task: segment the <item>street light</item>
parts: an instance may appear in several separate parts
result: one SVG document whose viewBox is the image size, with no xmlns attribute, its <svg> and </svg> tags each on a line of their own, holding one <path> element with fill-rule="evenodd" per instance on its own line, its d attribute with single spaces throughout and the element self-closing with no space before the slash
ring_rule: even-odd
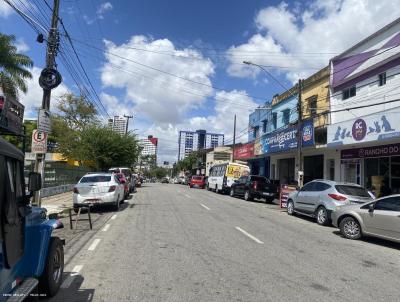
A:
<svg viewBox="0 0 400 302">
<path fill-rule="evenodd" d="M 249 61 L 243 61 L 244 64 L 249 65 L 256 66 L 263 70 L 266 73 L 277 83 L 282 87 L 285 91 L 289 89 L 287 88 L 277 79 L 266 69 L 262 66 Z"/>
</svg>

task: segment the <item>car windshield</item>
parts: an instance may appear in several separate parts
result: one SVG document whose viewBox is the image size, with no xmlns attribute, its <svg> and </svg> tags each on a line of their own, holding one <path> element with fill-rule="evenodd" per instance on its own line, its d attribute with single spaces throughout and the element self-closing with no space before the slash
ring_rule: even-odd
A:
<svg viewBox="0 0 400 302">
<path fill-rule="evenodd" d="M 251 176 L 251 181 L 263 182 L 267 182 L 267 178 L 260 176 Z"/>
<path fill-rule="evenodd" d="M 191 178 L 194 180 L 201 180 L 204 178 L 201 176 L 195 176 Z"/>
<path fill-rule="evenodd" d="M 98 175 L 94 176 L 86 176 L 81 179 L 80 183 L 90 183 L 103 182 L 107 182 L 111 181 L 111 176 L 101 175 Z"/>
<path fill-rule="evenodd" d="M 361 187 L 346 185 L 336 185 L 335 187 L 338 192 L 342 194 L 354 196 L 365 197 L 370 197 L 370 196 L 367 190 Z"/>
</svg>

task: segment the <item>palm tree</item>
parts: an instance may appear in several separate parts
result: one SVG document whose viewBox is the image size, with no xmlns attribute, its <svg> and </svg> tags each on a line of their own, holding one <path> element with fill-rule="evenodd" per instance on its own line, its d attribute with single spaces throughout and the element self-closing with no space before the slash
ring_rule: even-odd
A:
<svg viewBox="0 0 400 302">
<path fill-rule="evenodd" d="M 32 78 L 32 75 L 28 69 L 33 66 L 33 62 L 28 56 L 17 53 L 17 49 L 14 44 L 15 40 L 15 36 L 11 35 L 4 35 L 0 33 L 0 87 L 7 98 L 8 97 L 18 99 L 19 91 L 26 93 L 27 89 L 26 80 Z"/>
</svg>

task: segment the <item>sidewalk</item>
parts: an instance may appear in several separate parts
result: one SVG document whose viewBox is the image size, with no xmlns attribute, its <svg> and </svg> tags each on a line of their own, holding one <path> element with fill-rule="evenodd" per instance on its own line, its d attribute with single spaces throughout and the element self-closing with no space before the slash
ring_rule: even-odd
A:
<svg viewBox="0 0 400 302">
<path fill-rule="evenodd" d="M 67 209 L 72 207 L 72 199 L 73 193 L 71 192 L 67 192 L 43 198 L 42 199 L 42 207 L 46 208 L 47 209 L 47 213 L 48 215 L 54 213 L 60 213 Z"/>
</svg>

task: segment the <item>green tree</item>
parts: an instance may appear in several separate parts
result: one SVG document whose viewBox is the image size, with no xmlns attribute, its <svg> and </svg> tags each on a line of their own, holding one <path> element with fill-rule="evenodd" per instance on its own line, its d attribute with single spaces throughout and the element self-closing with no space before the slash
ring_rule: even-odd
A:
<svg viewBox="0 0 400 302">
<path fill-rule="evenodd" d="M 5 35 L 0 33 L 0 87 L 7 98 L 19 99 L 19 91 L 26 93 L 27 89 L 26 80 L 32 78 L 32 75 L 27 68 L 31 68 L 33 64 L 32 60 L 27 56 L 17 52 L 17 48 L 14 44 L 15 40 L 15 36 L 11 35 Z"/>
</svg>

